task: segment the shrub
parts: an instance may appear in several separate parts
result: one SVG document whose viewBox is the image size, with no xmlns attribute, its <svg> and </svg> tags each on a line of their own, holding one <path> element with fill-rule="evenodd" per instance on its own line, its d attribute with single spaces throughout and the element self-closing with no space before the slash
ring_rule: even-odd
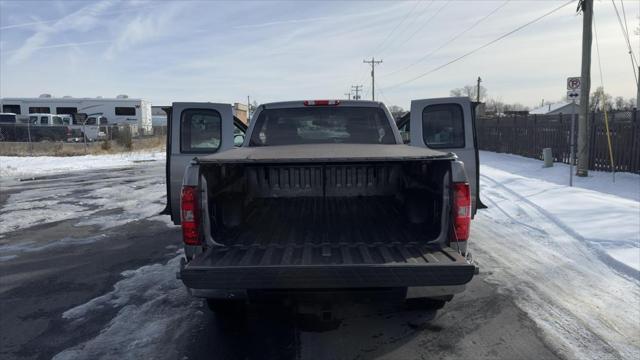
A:
<svg viewBox="0 0 640 360">
<path fill-rule="evenodd" d="M 133 147 L 132 134 L 131 128 L 127 125 L 118 129 L 117 133 L 113 135 L 117 143 L 125 148 L 125 149 L 130 151 Z"/>
</svg>

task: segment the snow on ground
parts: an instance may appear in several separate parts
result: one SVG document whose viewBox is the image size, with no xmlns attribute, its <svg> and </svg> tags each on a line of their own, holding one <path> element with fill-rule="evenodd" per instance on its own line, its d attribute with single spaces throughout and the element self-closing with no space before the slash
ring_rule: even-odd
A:
<svg viewBox="0 0 640 360">
<path fill-rule="evenodd" d="M 569 167 L 564 164 L 556 164 L 551 168 L 543 168 L 541 161 L 512 155 L 481 152 L 481 183 L 486 179 L 499 183 L 503 192 L 512 192 L 523 197 L 533 206 L 548 216 L 549 220 L 555 223 L 571 235 L 593 246 L 598 250 L 614 259 L 618 264 L 614 265 L 628 267 L 637 277 L 640 270 L 640 175 L 625 173 L 618 173 L 614 184 L 610 173 L 598 172 L 590 172 L 590 176 L 586 178 L 574 177 L 574 188 L 568 187 Z"/>
<path fill-rule="evenodd" d="M 88 243 L 104 239 L 102 231 L 124 225 L 128 223 L 145 219 L 162 222 L 171 228 L 173 225 L 166 215 L 157 215 L 164 209 L 166 200 L 166 188 L 163 172 L 153 169 L 149 172 L 130 171 L 122 173 L 108 174 L 80 179 L 82 186 L 78 186 L 78 177 L 70 176 L 67 187 L 65 179 L 58 179 L 53 182 L 38 182 L 31 185 L 20 185 L 21 192 L 11 193 L 4 205 L 0 207 L 0 254 L 0 261 L 10 260 L 23 253 L 45 250 L 53 246 L 66 246 L 79 243 Z M 61 221 L 71 221 L 73 226 L 94 226 L 98 228 L 97 236 L 78 238 L 53 238 L 46 240 L 13 242 L 11 233 L 40 225 L 54 223 Z"/>
<path fill-rule="evenodd" d="M 512 295 L 518 305 L 537 323 L 547 341 L 568 357 L 582 359 L 640 359 L 640 284 L 630 267 L 619 268 L 603 251 L 611 246 L 627 255 L 638 250 L 638 218 L 640 208 L 637 201 L 587 189 L 603 186 L 605 174 L 594 173 L 592 178 L 582 179 L 579 189 L 559 184 L 560 178 L 552 174 L 568 169 L 557 165 L 557 169 L 542 169 L 540 161 L 515 156 L 482 152 L 481 157 L 481 197 L 489 208 L 479 212 L 472 226 L 472 240 L 470 248 L 482 271 L 489 274 L 488 280 L 499 285 L 500 289 Z M 630 188 L 617 189 L 618 195 L 634 194 L 634 175 L 626 174 Z"/>
<path fill-rule="evenodd" d="M 113 228 L 134 221 L 149 218 L 158 214 L 164 208 L 166 199 L 166 186 L 163 180 L 152 174 L 152 176 L 132 176 L 126 184 L 118 184 L 122 179 L 106 180 L 99 182 L 85 184 L 82 189 L 82 193 L 73 193 L 78 191 L 77 185 L 69 187 L 57 187 L 53 189 L 44 189 L 40 187 L 31 188 L 15 194 L 11 194 L 7 202 L 0 210 L 0 233 L 5 233 L 25 229 L 33 226 L 65 220 L 77 220 L 75 226 L 99 225 L 101 229 Z"/>
<path fill-rule="evenodd" d="M 538 160 L 522 157 L 517 155 L 503 154 L 484 151 L 480 151 L 480 161 L 482 165 L 486 165 L 499 170 L 532 179 L 544 180 L 546 182 L 564 186 L 568 186 L 569 182 L 569 166 L 562 163 L 554 163 L 554 166 L 550 168 L 542 168 L 543 162 Z M 640 175 L 629 173 L 616 173 L 614 183 L 612 174 L 607 172 L 593 171 L 589 171 L 589 177 L 573 177 L 573 183 L 575 188 L 580 188 L 597 191 L 602 193 L 614 195 L 631 200 L 640 201 Z"/>
<path fill-rule="evenodd" d="M 55 360 L 98 358 L 121 359 L 148 359 L 151 353 L 154 358 L 174 359 L 179 356 L 179 350 L 176 345 L 180 337 L 193 328 L 195 323 L 203 313 L 198 307 L 201 302 L 190 296 L 180 281 L 176 279 L 175 272 L 183 255 L 181 251 L 165 264 L 154 264 L 123 272 L 123 279 L 115 284 L 113 290 L 90 301 L 63 312 L 63 318 L 72 321 L 74 325 L 80 326 L 84 323 L 92 321 L 100 310 L 113 308 L 118 309 L 117 313 L 100 333 L 94 338 L 63 351 L 55 356 Z"/>
<path fill-rule="evenodd" d="M 588 178 L 576 179 L 576 187 L 570 188 L 563 183 L 568 172 L 567 166 L 557 164 L 552 169 L 542 169 L 540 161 L 515 156 L 482 152 L 481 157 L 481 196 L 489 208 L 479 212 L 473 224 L 471 250 L 488 280 L 498 285 L 501 291 L 509 294 L 539 327 L 543 337 L 567 358 L 596 359 L 640 359 L 640 283 L 634 269 L 640 234 L 639 176 L 619 173 L 615 184 L 609 184 L 609 174 L 594 173 Z M 57 354 L 56 359 L 84 358 L 87 353 L 98 357 L 117 358 L 123 356 L 143 357 L 148 354 L 165 354 L 169 357 L 176 356 L 171 344 L 189 329 L 201 313 L 195 300 L 188 295 L 174 274 L 179 264 L 180 254 L 165 264 L 155 264 L 122 273 L 123 279 L 114 285 L 113 290 L 65 312 L 62 317 L 74 324 L 88 322 L 102 309 L 117 309 L 117 313 L 103 330 L 94 338 Z M 89 189 L 81 206 L 111 208 L 116 202 L 138 216 L 150 216 L 135 203 L 128 204 L 124 192 L 147 191 L 134 196 L 144 203 L 152 202 L 156 193 L 163 193 L 158 185 L 141 178 L 131 184 Z M 14 210 L 29 209 L 28 205 L 16 204 Z M 117 216 L 109 220 L 111 224 L 121 224 Z M 85 216 L 80 224 L 90 223 L 91 217 Z M 49 193 L 42 201 L 52 201 Z M 27 200 L 34 196 L 22 195 Z"/>
<path fill-rule="evenodd" d="M 153 150 L 137 151 L 118 154 L 76 156 L 63 157 L 41 156 L 26 156 L 22 157 L 14 156 L 0 156 L 0 178 L 38 176 L 77 171 L 84 171 L 93 169 L 110 168 L 128 166 L 141 162 L 153 160 L 164 160 L 166 154 L 164 150 L 158 149 Z"/>
</svg>

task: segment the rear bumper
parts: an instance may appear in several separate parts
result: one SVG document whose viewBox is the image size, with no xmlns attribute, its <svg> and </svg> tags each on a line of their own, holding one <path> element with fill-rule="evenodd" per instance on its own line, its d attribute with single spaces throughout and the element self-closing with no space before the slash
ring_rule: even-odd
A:
<svg viewBox="0 0 640 360">
<path fill-rule="evenodd" d="M 183 266 L 180 271 L 180 277 L 187 287 L 193 289 L 324 289 L 429 286 L 445 286 L 464 285 L 472 279 L 475 269 L 474 265 L 468 263 L 464 258 L 451 248 L 430 247 L 408 244 L 370 245 L 354 244 L 352 245 L 245 247 L 210 248 Z"/>
</svg>

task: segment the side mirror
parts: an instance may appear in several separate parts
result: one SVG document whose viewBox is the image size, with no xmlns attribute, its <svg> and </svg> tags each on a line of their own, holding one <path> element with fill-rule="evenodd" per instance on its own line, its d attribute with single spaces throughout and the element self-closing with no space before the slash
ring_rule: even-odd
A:
<svg viewBox="0 0 640 360">
<path fill-rule="evenodd" d="M 407 131 L 400 131 L 401 137 L 404 144 L 408 144 L 410 141 L 410 133 Z"/>
<path fill-rule="evenodd" d="M 244 142 L 245 136 L 242 134 L 236 134 L 234 137 L 234 146 L 239 147 L 240 145 L 241 147 Z"/>
</svg>

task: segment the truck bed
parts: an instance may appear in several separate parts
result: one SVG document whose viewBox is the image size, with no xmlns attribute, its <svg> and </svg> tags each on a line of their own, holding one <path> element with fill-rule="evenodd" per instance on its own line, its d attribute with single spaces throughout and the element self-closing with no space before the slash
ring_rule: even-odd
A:
<svg viewBox="0 0 640 360">
<path fill-rule="evenodd" d="M 357 242 L 365 244 L 386 243 L 426 243 L 436 237 L 440 231 L 439 223 L 435 226 L 412 224 L 408 221 L 400 204 L 395 201 L 393 197 L 377 196 L 373 197 L 312 197 L 290 198 L 255 198 L 247 208 L 247 213 L 242 224 L 224 233 L 222 241 L 226 244 L 240 244 L 244 246 L 256 246 L 276 245 L 333 244 Z"/>
<path fill-rule="evenodd" d="M 189 288 L 204 289 L 266 289 L 343 288 L 463 285 L 471 280 L 475 268 L 453 249 L 426 243 L 430 236 L 424 226 L 409 224 L 391 197 L 326 198 L 307 197 L 258 199 L 253 202 L 244 222 L 235 229 L 225 234 L 224 242 L 232 245 L 211 248 L 188 263 L 181 271 L 181 278 Z"/>
</svg>

